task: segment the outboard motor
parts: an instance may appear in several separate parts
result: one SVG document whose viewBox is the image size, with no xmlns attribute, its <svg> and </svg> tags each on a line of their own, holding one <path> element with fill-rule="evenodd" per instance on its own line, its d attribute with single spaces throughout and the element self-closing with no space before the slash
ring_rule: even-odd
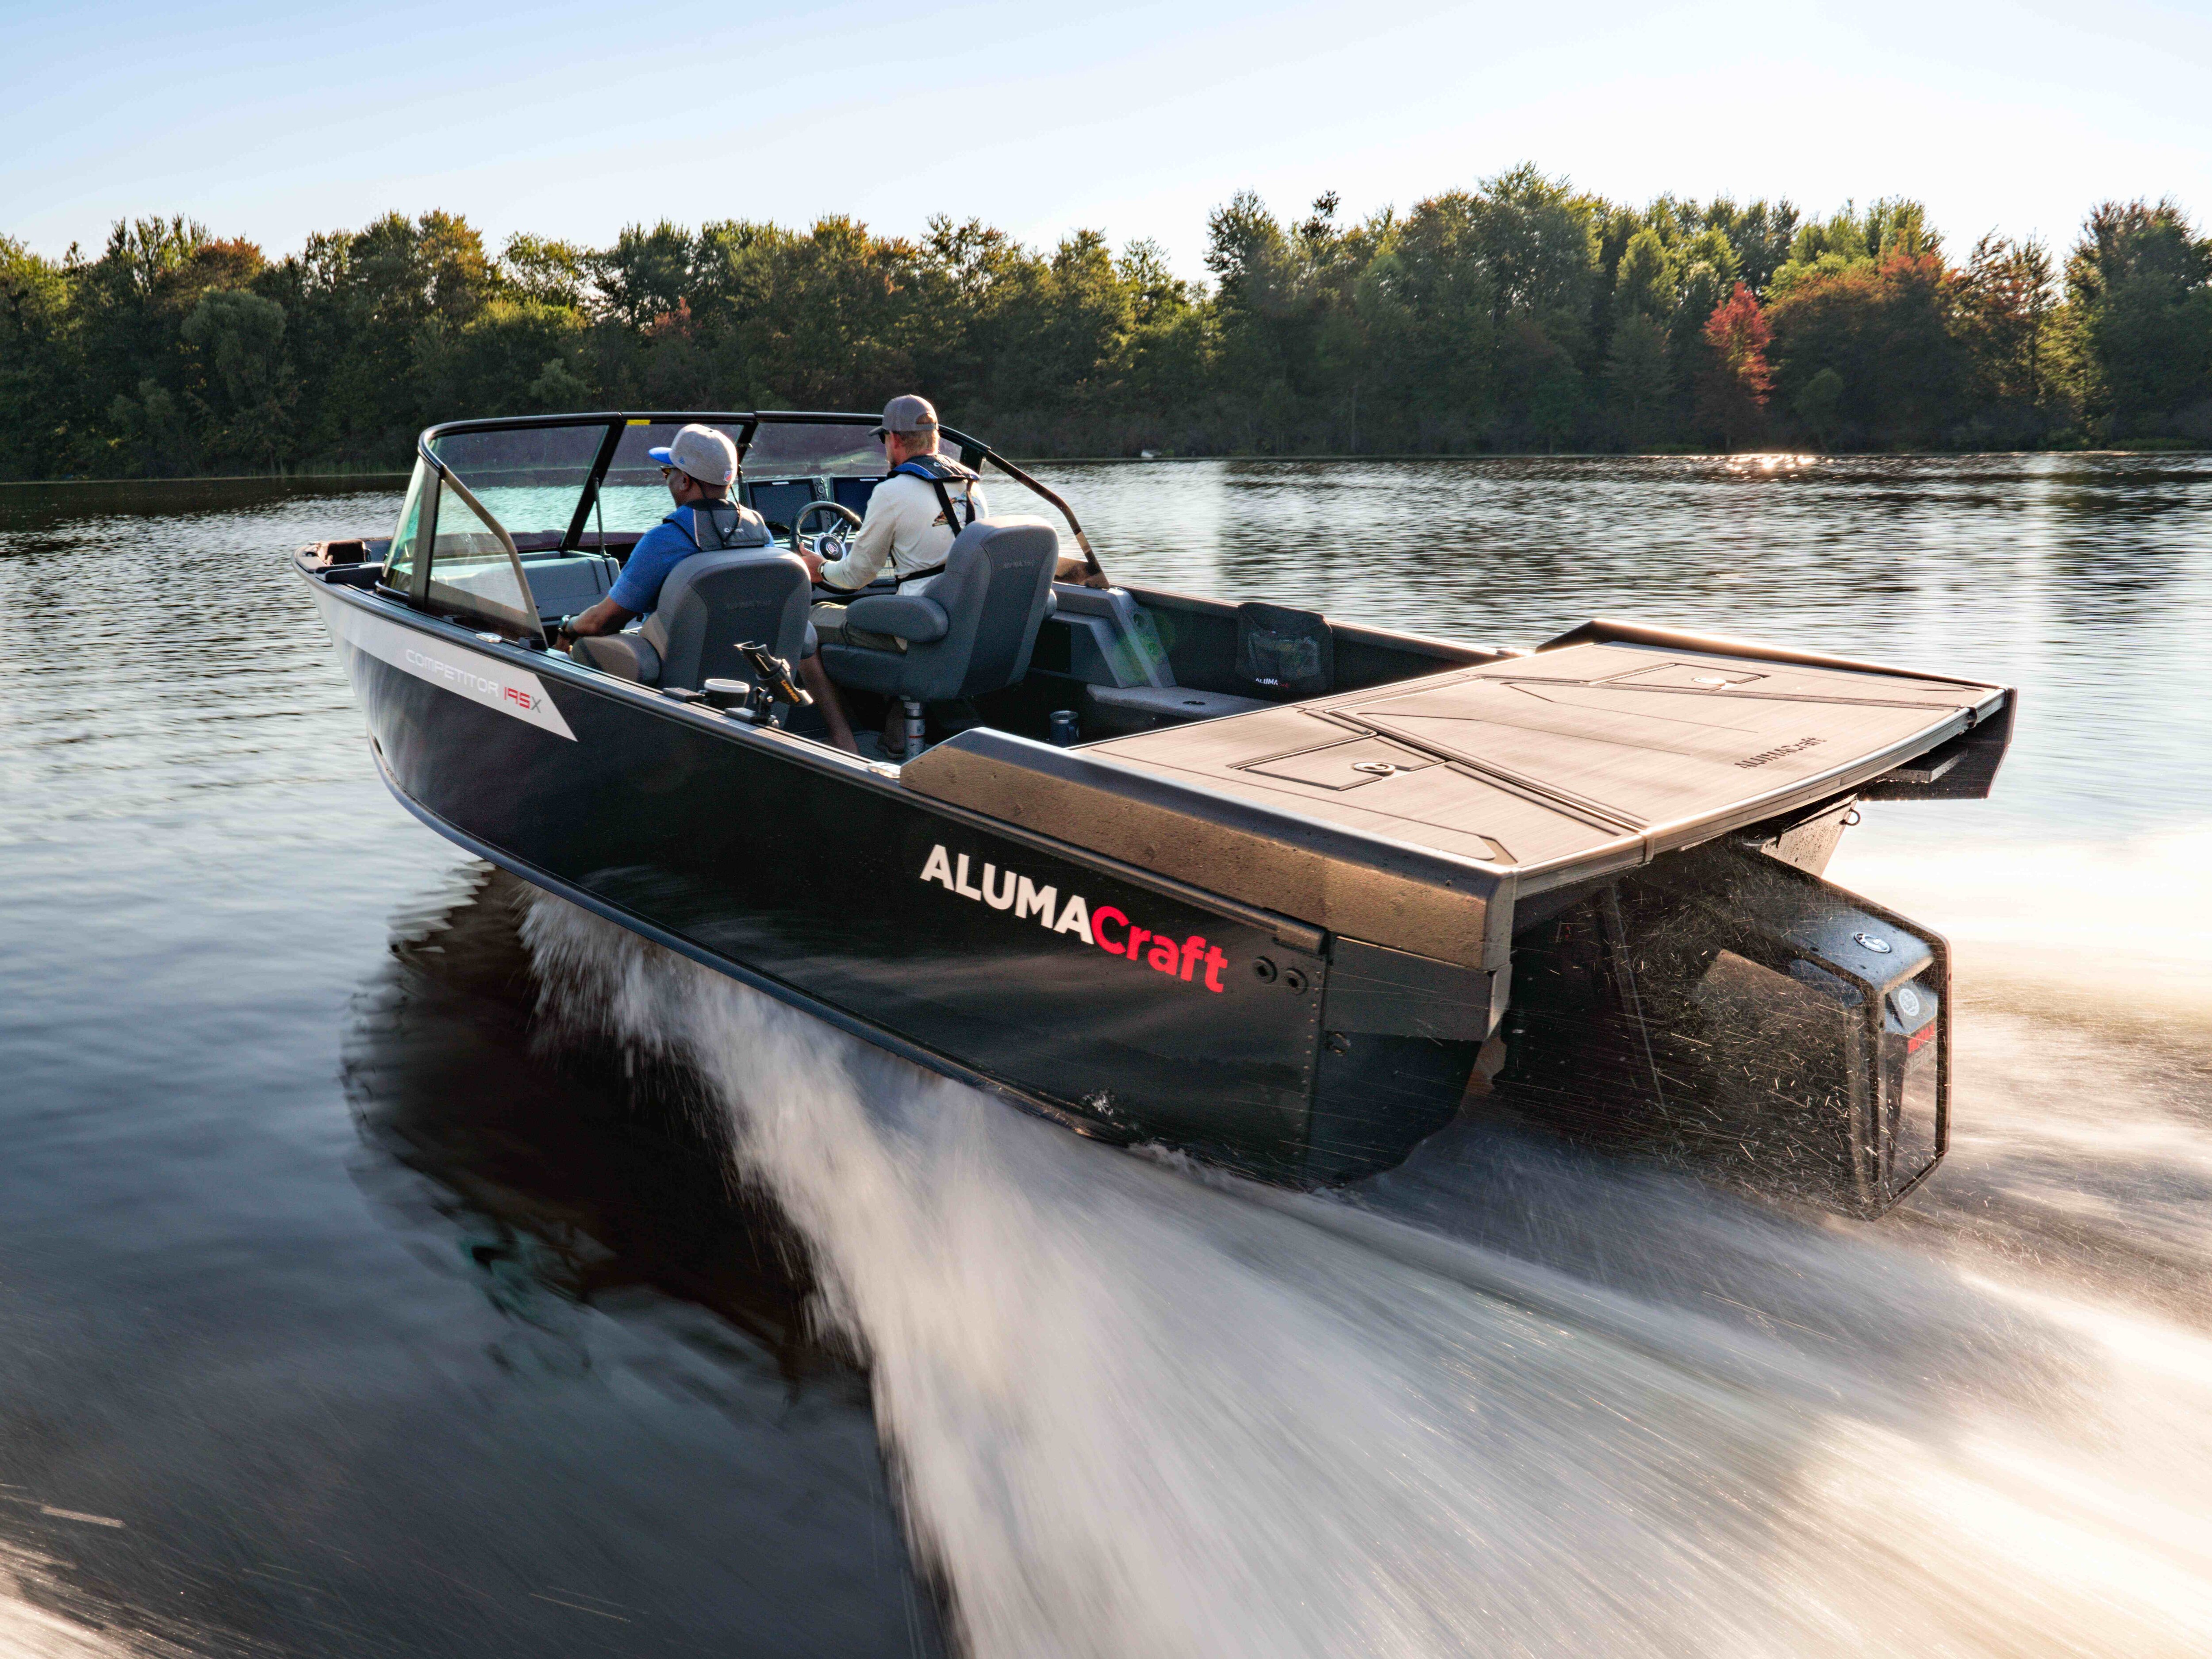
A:
<svg viewBox="0 0 2212 1659">
<path fill-rule="evenodd" d="M 1524 1115 L 1586 1140 L 1662 1151 L 1856 1214 L 1880 1214 L 1924 1178 L 1948 1146 L 1949 951 L 1942 937 L 1808 872 L 1753 849 L 1723 843 L 1664 858 L 1567 909 L 1515 941 L 1513 1010 L 1506 1016 L 1507 1060 L 1496 1091 Z"/>
</svg>

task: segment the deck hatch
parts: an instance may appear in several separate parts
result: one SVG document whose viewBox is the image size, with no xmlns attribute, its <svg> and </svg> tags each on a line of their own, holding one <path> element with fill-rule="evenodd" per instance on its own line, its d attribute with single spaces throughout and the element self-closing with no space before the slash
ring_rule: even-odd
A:
<svg viewBox="0 0 2212 1659">
<path fill-rule="evenodd" d="M 1436 757 L 1403 745 L 1370 738 L 1357 738 L 1244 765 L 1237 769 L 1270 777 L 1340 791 L 1364 787 L 1397 775 L 1419 770 L 1440 763 Z"/>
<path fill-rule="evenodd" d="M 1638 669 L 1612 677 L 1600 684 L 1617 685 L 1650 686 L 1722 691 L 1768 678 L 1765 674 L 1739 668 L 1725 668 L 1716 665 L 1670 661 L 1657 666 Z"/>
</svg>

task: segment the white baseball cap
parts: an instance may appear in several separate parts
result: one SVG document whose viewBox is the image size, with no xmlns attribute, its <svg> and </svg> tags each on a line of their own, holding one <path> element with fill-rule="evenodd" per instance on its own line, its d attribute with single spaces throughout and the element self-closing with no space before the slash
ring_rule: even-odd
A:
<svg viewBox="0 0 2212 1659">
<path fill-rule="evenodd" d="M 667 447 L 650 448 L 647 453 L 653 461 L 665 466 L 672 466 L 703 483 L 727 486 L 736 479 L 738 460 L 736 445 L 726 434 L 712 427 L 694 423 L 681 427 Z"/>
</svg>

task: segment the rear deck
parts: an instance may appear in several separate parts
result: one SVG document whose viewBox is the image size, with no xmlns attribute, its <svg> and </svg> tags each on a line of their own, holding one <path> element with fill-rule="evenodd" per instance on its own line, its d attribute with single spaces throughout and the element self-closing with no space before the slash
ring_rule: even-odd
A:
<svg viewBox="0 0 2212 1659">
<path fill-rule="evenodd" d="M 1569 871 L 1638 842 L 1641 858 L 1784 810 L 1806 794 L 1838 792 L 1958 735 L 1999 692 L 1992 688 L 1625 643 L 1590 643 L 1226 719 L 1092 744 L 1085 753 L 1458 857 L 1514 867 L 1522 879 Z"/>
<path fill-rule="evenodd" d="M 963 733 L 906 768 L 908 787 L 1361 939 L 1480 967 L 1499 965 L 1516 899 L 1644 865 L 1660 854 L 1850 793 L 1938 750 L 1915 778 L 1979 769 L 1966 736 L 2008 711 L 2003 688 L 1598 623 L 1539 651 L 1403 681 L 1059 750 L 992 732 Z"/>
</svg>

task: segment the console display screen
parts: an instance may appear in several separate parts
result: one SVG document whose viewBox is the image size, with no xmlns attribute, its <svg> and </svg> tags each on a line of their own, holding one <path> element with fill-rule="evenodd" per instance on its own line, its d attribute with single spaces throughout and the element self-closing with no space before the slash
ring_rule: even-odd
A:
<svg viewBox="0 0 2212 1659">
<path fill-rule="evenodd" d="M 770 528 L 780 535 L 789 535 L 796 515 L 817 497 L 813 480 L 805 478 L 786 480 L 769 480 L 744 484 L 745 502 L 769 523 Z M 809 526 L 810 532 L 827 527 L 826 520 L 831 514 L 817 514 L 816 522 Z"/>
</svg>

